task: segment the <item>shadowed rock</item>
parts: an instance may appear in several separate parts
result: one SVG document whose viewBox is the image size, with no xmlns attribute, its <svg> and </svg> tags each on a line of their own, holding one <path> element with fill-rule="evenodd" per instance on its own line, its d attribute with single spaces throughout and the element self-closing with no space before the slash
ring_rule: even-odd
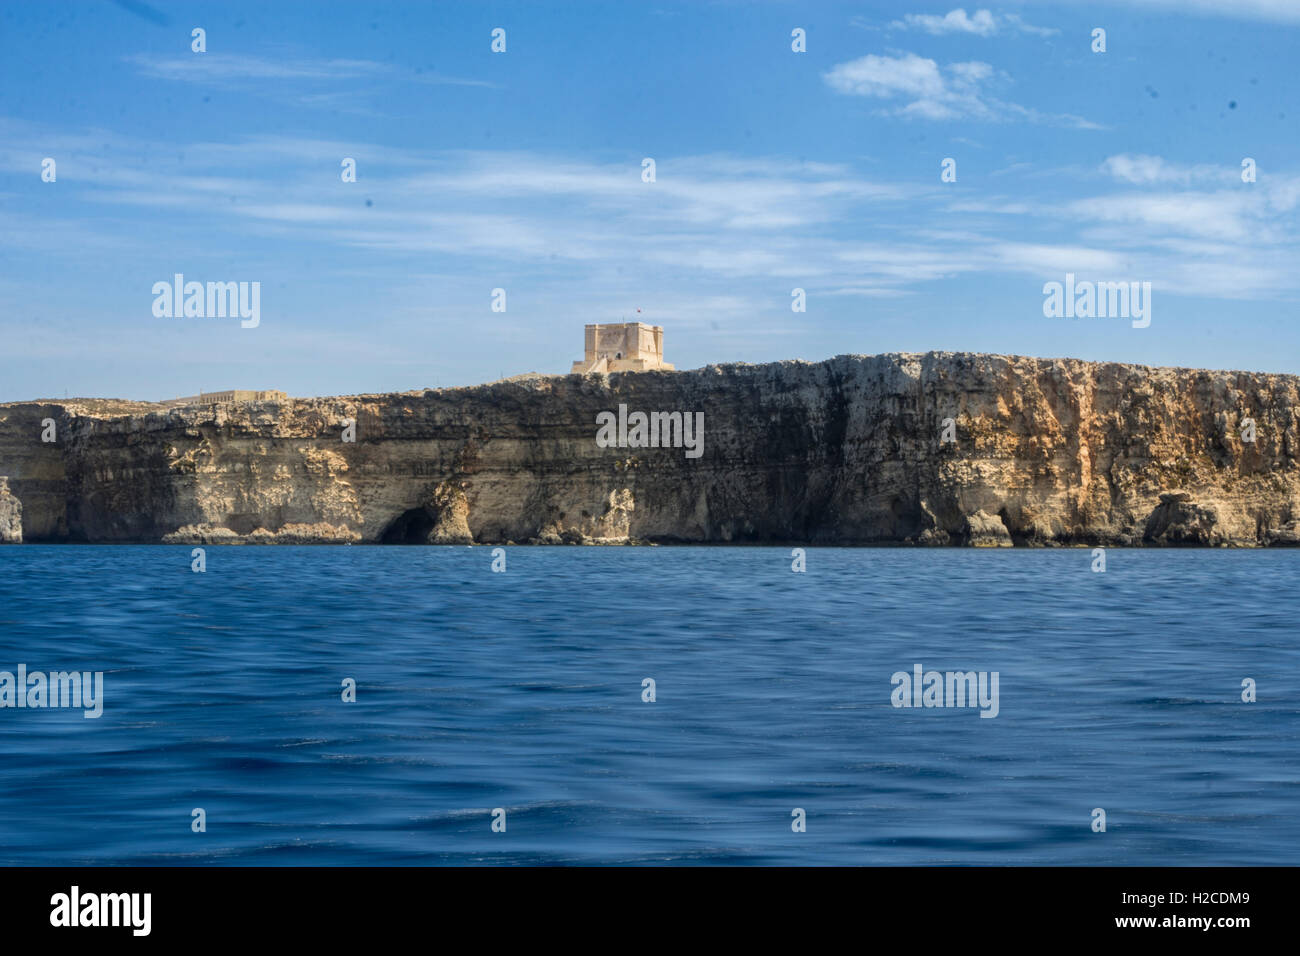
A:
<svg viewBox="0 0 1300 956">
<path fill-rule="evenodd" d="M 1160 503 L 1147 519 L 1143 537 L 1145 542 L 1163 545 L 1187 545 L 1214 546 L 1224 542 L 1224 536 L 1216 530 L 1218 516 L 1215 508 L 1202 506 L 1192 502 L 1190 494 L 1182 491 L 1160 494 Z"/>
</svg>

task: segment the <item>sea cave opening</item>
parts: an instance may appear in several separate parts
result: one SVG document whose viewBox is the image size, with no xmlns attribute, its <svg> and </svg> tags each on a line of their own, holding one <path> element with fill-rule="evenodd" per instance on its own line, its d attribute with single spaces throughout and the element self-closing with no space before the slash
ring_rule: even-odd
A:
<svg viewBox="0 0 1300 956">
<path fill-rule="evenodd" d="M 425 544 L 434 526 L 434 519 L 424 507 L 419 507 L 408 510 L 399 516 L 390 524 L 381 537 L 381 544 Z"/>
</svg>

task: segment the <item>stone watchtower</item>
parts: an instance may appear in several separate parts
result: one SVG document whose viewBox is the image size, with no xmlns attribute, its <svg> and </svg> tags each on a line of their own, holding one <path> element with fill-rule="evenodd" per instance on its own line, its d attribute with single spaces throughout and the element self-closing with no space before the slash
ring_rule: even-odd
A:
<svg viewBox="0 0 1300 956">
<path fill-rule="evenodd" d="M 663 327 L 636 322 L 619 324 L 589 324 L 585 326 L 584 359 L 573 363 L 570 374 L 579 374 L 655 370 L 673 370 L 675 366 L 663 362 Z"/>
</svg>

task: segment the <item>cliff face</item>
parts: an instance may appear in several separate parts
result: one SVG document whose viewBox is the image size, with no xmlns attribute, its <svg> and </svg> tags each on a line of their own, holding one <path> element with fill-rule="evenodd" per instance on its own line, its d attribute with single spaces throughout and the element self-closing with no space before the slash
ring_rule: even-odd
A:
<svg viewBox="0 0 1300 956">
<path fill-rule="evenodd" d="M 19 501 L 26 540 L 215 542 L 620 543 L 631 541 L 973 544 L 1268 545 L 1300 543 L 1299 377 L 972 354 L 929 353 L 839 357 L 823 362 L 712 366 L 695 371 L 532 377 L 461 389 L 205 407 L 86 401 L 0 405 L 0 472 Z M 683 447 L 601 447 L 597 416 L 623 404 L 635 439 L 635 412 L 703 413 L 702 454 Z M 0 541 L 8 499 L 0 488 Z M 55 441 L 41 439 L 52 419 Z M 355 442 L 343 440 L 354 421 Z"/>
<path fill-rule="evenodd" d="M 21 502 L 9 492 L 6 478 L 0 476 L 0 544 L 11 543 L 22 543 L 22 511 Z"/>
</svg>

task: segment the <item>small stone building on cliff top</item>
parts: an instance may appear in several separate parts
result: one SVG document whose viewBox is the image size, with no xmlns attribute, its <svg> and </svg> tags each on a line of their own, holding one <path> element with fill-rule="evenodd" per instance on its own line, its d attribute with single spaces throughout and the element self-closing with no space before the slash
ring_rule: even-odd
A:
<svg viewBox="0 0 1300 956">
<path fill-rule="evenodd" d="M 653 370 L 673 370 L 675 366 L 663 362 L 663 327 L 634 322 L 618 324 L 589 324 L 585 326 L 584 359 L 573 363 L 570 374 L 579 374 Z"/>
</svg>

